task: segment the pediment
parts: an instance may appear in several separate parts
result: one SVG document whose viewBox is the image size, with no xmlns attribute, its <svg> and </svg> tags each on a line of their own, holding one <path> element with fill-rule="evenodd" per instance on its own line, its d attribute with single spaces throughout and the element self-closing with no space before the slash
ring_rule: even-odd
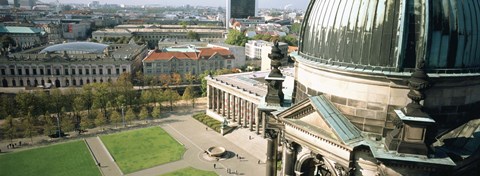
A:
<svg viewBox="0 0 480 176">
<path fill-rule="evenodd" d="M 327 99 L 323 96 L 315 96 L 301 102 L 282 112 L 277 115 L 279 119 L 286 123 L 294 126 L 298 128 L 309 132 L 323 138 L 327 138 L 345 144 L 362 137 L 360 131 Z"/>
</svg>

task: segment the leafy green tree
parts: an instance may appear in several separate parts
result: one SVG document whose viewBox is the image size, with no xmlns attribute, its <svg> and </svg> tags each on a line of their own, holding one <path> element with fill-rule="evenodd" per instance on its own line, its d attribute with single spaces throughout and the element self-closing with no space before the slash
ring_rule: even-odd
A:
<svg viewBox="0 0 480 176">
<path fill-rule="evenodd" d="M 143 106 L 140 111 L 139 116 L 140 120 L 144 120 L 148 119 L 148 118 L 150 115 L 147 108 L 144 106 Z"/>
<path fill-rule="evenodd" d="M 170 111 L 173 111 L 174 102 L 178 101 L 180 98 L 180 96 L 177 91 L 175 91 L 170 88 L 169 88 L 165 90 L 164 93 L 165 98 L 167 99 L 170 105 Z"/>
<path fill-rule="evenodd" d="M 44 132 L 42 132 L 46 135 L 48 135 L 52 134 L 56 127 L 56 126 L 53 121 L 53 120 L 48 112 L 47 111 L 46 115 L 43 116 L 44 120 L 44 123 L 43 128 Z"/>
<path fill-rule="evenodd" d="M 182 29 L 186 30 L 187 28 L 188 22 L 184 21 L 181 21 L 177 24 L 182 26 Z"/>
<path fill-rule="evenodd" d="M 33 114 L 34 112 L 35 107 L 36 103 L 36 98 L 33 93 L 21 92 L 15 96 L 15 100 L 18 106 L 19 111 L 21 116 L 27 116 L 27 114 Z"/>
<path fill-rule="evenodd" d="M 74 121 L 72 120 L 72 116 L 63 116 L 61 123 L 62 130 L 66 132 L 73 131 L 74 129 Z"/>
<path fill-rule="evenodd" d="M 29 113 L 23 120 L 23 123 L 22 121 L 24 135 L 25 137 L 29 137 L 30 138 L 32 143 L 33 143 L 33 136 L 37 134 L 37 132 L 35 128 L 35 120 L 33 116 Z"/>
<path fill-rule="evenodd" d="M 75 120 L 75 125 L 77 128 L 79 127 L 82 120 L 82 114 L 81 116 L 83 109 L 84 111 L 85 104 L 84 99 L 80 96 L 76 97 L 75 97 L 73 102 L 73 113 Z"/>
<path fill-rule="evenodd" d="M 115 124 L 115 128 L 117 128 L 117 124 L 121 122 L 120 121 L 122 120 L 122 118 L 120 114 L 121 113 L 117 113 L 119 112 L 115 110 L 110 114 L 110 120 Z"/>
<path fill-rule="evenodd" d="M 128 108 L 128 109 L 125 115 L 125 118 L 128 123 L 131 124 L 131 121 L 137 118 L 136 117 L 136 116 L 132 108 Z"/>
<path fill-rule="evenodd" d="M 301 27 L 301 23 L 295 23 L 291 25 L 291 31 L 290 29 L 291 33 L 298 34 L 300 33 Z"/>
<path fill-rule="evenodd" d="M 100 108 L 101 112 L 106 120 L 107 117 L 108 119 L 107 112 L 107 104 L 109 101 L 111 96 L 110 95 L 109 83 L 93 83 L 92 85 L 94 89 L 93 93 L 94 97 L 94 104 L 96 108 Z"/>
<path fill-rule="evenodd" d="M 97 112 L 96 118 L 95 118 L 94 122 L 96 126 L 100 127 L 106 124 L 106 119 L 103 114 L 102 112 Z"/>
<path fill-rule="evenodd" d="M 192 108 L 196 107 L 195 106 L 195 91 L 194 91 L 192 86 L 190 85 L 188 86 L 187 86 L 183 94 L 182 99 L 185 101 L 190 101 L 192 105 Z"/>
<path fill-rule="evenodd" d="M 193 83 L 195 80 L 195 75 L 194 75 L 190 73 L 186 73 L 184 76 L 185 80 L 188 81 L 189 84 L 193 84 Z"/>
<path fill-rule="evenodd" d="M 197 41 L 200 41 L 200 37 L 198 33 L 190 30 L 190 31 L 187 32 L 187 38 L 189 39 L 193 39 Z"/>
<path fill-rule="evenodd" d="M 152 113 L 152 117 L 155 118 L 160 118 L 161 114 L 160 107 L 154 107 Z"/>
<path fill-rule="evenodd" d="M 5 131 L 6 137 L 7 135 L 10 139 L 12 143 L 13 142 L 13 138 L 15 138 L 16 137 L 17 129 L 15 122 L 15 121 L 12 116 L 7 116 L 6 120 L 5 118 L 4 128 L 6 132 Z"/>
<path fill-rule="evenodd" d="M 225 41 L 225 43 L 232 45 L 243 46 L 245 46 L 245 43 L 249 42 L 248 41 L 248 37 L 245 36 L 242 32 L 235 30 L 229 30 L 229 32 Z"/>
<path fill-rule="evenodd" d="M 287 43 L 290 46 L 296 46 L 298 45 L 298 41 L 296 36 L 291 35 L 287 35 L 287 36 L 280 37 L 279 41 Z"/>
<path fill-rule="evenodd" d="M 89 115 L 90 117 L 94 102 L 93 88 L 91 84 L 87 84 L 82 87 L 82 92 L 81 96 L 83 100 L 84 106 L 84 107 L 87 111 L 87 115 L 88 117 Z"/>
</svg>

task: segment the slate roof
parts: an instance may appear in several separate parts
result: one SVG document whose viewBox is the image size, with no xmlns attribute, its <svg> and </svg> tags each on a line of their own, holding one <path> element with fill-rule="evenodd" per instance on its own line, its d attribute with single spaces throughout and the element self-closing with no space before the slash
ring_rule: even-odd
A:
<svg viewBox="0 0 480 176">
<path fill-rule="evenodd" d="M 234 59 L 234 57 L 231 51 L 221 48 L 204 48 L 200 49 L 196 52 L 186 52 L 174 51 L 168 52 L 156 51 L 151 53 L 146 57 L 144 61 L 168 60 L 175 58 L 178 59 L 186 59 L 197 60 L 202 59 L 206 60 L 217 54 L 221 56 L 225 59 Z"/>
<path fill-rule="evenodd" d="M 357 139 L 362 138 L 360 130 L 355 127 L 325 96 L 321 95 L 317 96 L 309 97 L 309 99 L 316 110 L 330 127 L 334 130 L 336 135 L 345 143 L 348 143 L 352 141 Z"/>
</svg>

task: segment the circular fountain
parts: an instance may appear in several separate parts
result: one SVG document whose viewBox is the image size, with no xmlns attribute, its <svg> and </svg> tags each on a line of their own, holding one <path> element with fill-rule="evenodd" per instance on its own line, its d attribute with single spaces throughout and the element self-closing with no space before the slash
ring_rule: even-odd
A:
<svg viewBox="0 0 480 176">
<path fill-rule="evenodd" d="M 222 156 L 226 151 L 227 150 L 223 147 L 217 147 L 213 146 L 215 147 L 211 147 L 207 149 L 207 154 L 211 157 L 222 157 Z"/>
</svg>

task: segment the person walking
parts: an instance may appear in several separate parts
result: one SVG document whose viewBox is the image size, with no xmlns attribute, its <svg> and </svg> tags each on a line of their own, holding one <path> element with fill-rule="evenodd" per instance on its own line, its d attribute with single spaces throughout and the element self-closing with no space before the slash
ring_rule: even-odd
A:
<svg viewBox="0 0 480 176">
<path fill-rule="evenodd" d="M 213 167 L 215 170 L 216 168 L 216 164 L 214 162 Z"/>
</svg>

